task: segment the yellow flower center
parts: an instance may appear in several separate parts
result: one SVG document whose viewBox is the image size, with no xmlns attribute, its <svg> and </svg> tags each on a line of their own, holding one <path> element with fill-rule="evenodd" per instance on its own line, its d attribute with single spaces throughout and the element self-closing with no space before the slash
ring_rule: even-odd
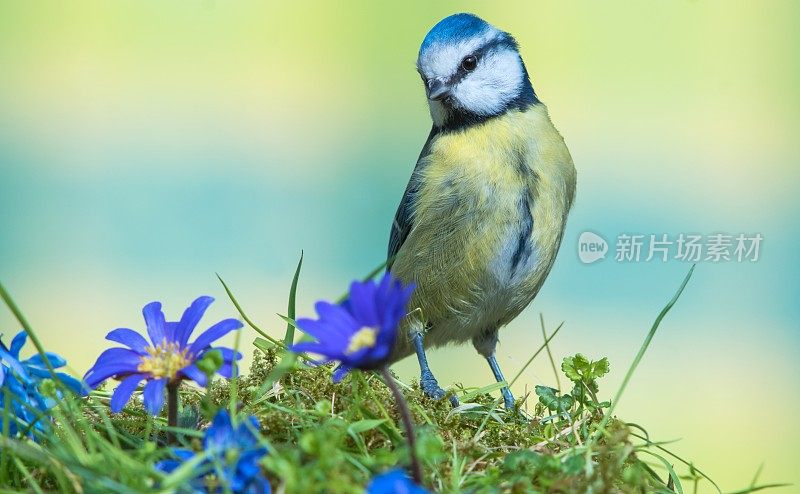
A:
<svg viewBox="0 0 800 494">
<path fill-rule="evenodd" d="M 369 348 L 374 347 L 376 343 L 378 330 L 376 328 L 364 327 L 353 334 L 345 351 L 346 354 L 352 354 L 364 348 Z"/>
<path fill-rule="evenodd" d="M 165 338 L 158 346 L 145 348 L 149 356 L 141 356 L 141 362 L 137 368 L 138 371 L 146 373 L 158 378 L 166 377 L 170 379 L 175 378 L 178 372 L 192 363 L 188 352 L 188 348 L 181 349 L 179 344 L 174 342 L 168 343 Z"/>
</svg>

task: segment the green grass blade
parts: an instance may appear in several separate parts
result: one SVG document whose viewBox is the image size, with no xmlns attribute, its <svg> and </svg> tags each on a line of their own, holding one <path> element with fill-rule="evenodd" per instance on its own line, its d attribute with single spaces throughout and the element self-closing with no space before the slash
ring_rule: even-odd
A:
<svg viewBox="0 0 800 494">
<path fill-rule="evenodd" d="M 275 348 L 275 345 L 271 342 L 261 337 L 257 337 L 253 342 L 254 346 L 266 354 L 270 349 Z"/>
<path fill-rule="evenodd" d="M 239 362 L 234 358 L 231 363 L 232 365 L 231 379 L 229 381 L 230 390 L 229 409 L 231 416 L 235 417 L 238 407 L 238 392 L 240 376 L 239 369 Z M 241 331 L 235 331 L 234 350 L 234 355 L 238 354 L 241 340 Z"/>
<path fill-rule="evenodd" d="M 508 386 L 510 388 L 512 387 L 526 369 L 535 359 L 547 346 L 552 339 L 556 336 L 563 326 L 565 324 L 562 322 L 556 329 L 533 354 L 517 373 L 514 377 L 510 382 Z"/>
<path fill-rule="evenodd" d="M 634 433 L 631 433 L 632 436 L 646 441 L 647 446 L 652 446 L 660 450 L 679 461 L 685 465 L 691 468 L 702 477 L 710 482 L 715 488 L 718 494 L 723 494 L 717 483 L 702 471 L 690 462 L 681 457 L 660 445 L 649 440 L 644 437 Z"/>
<path fill-rule="evenodd" d="M 781 483 L 779 484 L 766 484 L 757 486 L 753 486 L 743 490 L 735 491 L 728 494 L 746 494 L 763 490 L 768 489 L 772 489 L 776 488 L 793 486 L 793 484 L 787 483 Z"/>
<path fill-rule="evenodd" d="M 296 316 L 296 294 L 298 286 L 298 283 L 303 261 L 303 253 L 301 250 L 301 255 L 294 274 L 290 290 L 287 311 L 287 317 L 292 320 L 295 320 Z M 292 324 L 287 324 L 284 340 L 286 347 L 290 346 L 294 341 L 295 326 Z"/>
<path fill-rule="evenodd" d="M 279 318 L 280 318 L 290 326 L 294 328 L 295 329 L 300 329 L 302 332 L 302 329 L 298 327 L 295 319 L 285 316 L 281 314 L 277 314 Z"/>
<path fill-rule="evenodd" d="M 594 442 L 605 433 L 605 429 L 610 421 L 622 395 L 627 387 L 633 375 L 649 346 L 662 320 L 677 301 L 690 279 L 695 268 L 693 264 L 677 291 L 672 298 L 661 311 L 656 318 L 642 345 L 637 353 L 612 401 L 611 405 L 605 414 L 596 431 L 589 440 L 589 444 Z"/>
<path fill-rule="evenodd" d="M 650 439 L 648 431 L 645 428 L 638 424 L 633 422 L 627 422 L 625 425 L 629 427 L 634 428 L 642 432 L 645 436 L 645 440 L 649 442 L 650 442 Z"/>
<path fill-rule="evenodd" d="M 348 432 L 355 434 L 363 433 L 376 428 L 382 425 L 387 422 L 387 419 L 365 419 L 350 423 L 348 428 Z"/>
<path fill-rule="evenodd" d="M 217 272 L 216 275 L 220 282 L 223 286 L 229 298 L 244 321 L 254 330 L 265 339 L 277 345 L 283 346 L 283 343 L 272 337 L 256 325 L 245 313 L 233 294 L 229 287 Z"/>
<path fill-rule="evenodd" d="M 554 375 L 556 382 L 556 388 L 560 394 L 562 391 L 558 369 L 555 362 L 549 345 L 547 343 L 545 346 L 549 361 L 551 365 Z M 542 337 L 545 342 L 549 341 L 547 335 L 543 315 L 540 311 L 540 321 Z"/>
<path fill-rule="evenodd" d="M 459 399 L 464 402 L 468 402 L 477 396 L 483 394 L 487 395 L 493 392 L 501 389 L 507 386 L 507 384 L 504 380 L 500 382 L 496 382 L 480 388 L 469 392 L 459 396 Z"/>
<path fill-rule="evenodd" d="M 19 458 L 15 457 L 14 461 L 17 467 L 23 474 L 28 485 L 35 493 L 40 494 L 44 494 L 44 492 L 39 484 L 29 470 Z"/>
<path fill-rule="evenodd" d="M 286 349 L 280 361 L 272 371 L 268 375 L 265 381 L 257 393 L 264 395 L 269 388 L 295 367 L 299 356 L 288 348 L 294 343 L 294 334 L 296 326 L 295 320 L 296 312 L 296 294 L 298 282 L 303 260 L 303 254 L 301 251 L 301 256 L 297 266 L 290 290 L 288 306 L 288 316 L 283 316 L 279 315 L 287 324 L 287 328 L 282 346 Z"/>
<path fill-rule="evenodd" d="M 11 311 L 21 326 L 33 343 L 38 353 L 42 359 L 51 375 L 56 383 L 60 383 L 60 380 L 56 378 L 54 368 L 46 354 L 43 346 L 20 310 L 2 284 L 0 282 L 0 296 Z"/>
<path fill-rule="evenodd" d="M 669 461 L 663 457 L 657 454 L 647 450 L 641 450 L 638 452 L 648 454 L 654 457 L 660 461 L 668 472 L 668 473 L 674 484 L 676 494 L 684 494 L 683 488 L 678 475 Z"/>
</svg>

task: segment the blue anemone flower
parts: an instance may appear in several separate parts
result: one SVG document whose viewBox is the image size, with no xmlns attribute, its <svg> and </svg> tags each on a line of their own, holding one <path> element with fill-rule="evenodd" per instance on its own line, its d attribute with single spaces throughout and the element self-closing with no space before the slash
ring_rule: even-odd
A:
<svg viewBox="0 0 800 494">
<path fill-rule="evenodd" d="M 206 457 L 197 468 L 198 475 L 190 482 L 190 491 L 195 492 L 226 492 L 226 489 L 236 494 L 269 494 L 271 490 L 270 483 L 263 477 L 259 463 L 260 459 L 268 453 L 268 449 L 260 445 L 257 433 L 260 427 L 257 417 L 251 416 L 236 426 L 227 410 L 223 409 L 216 414 L 211 425 L 204 434 L 203 443 L 204 452 Z M 177 459 L 160 461 L 155 467 L 169 474 L 183 463 L 195 457 L 195 453 L 185 449 L 172 450 Z M 210 473 L 216 476 L 215 489 L 210 489 L 207 477 Z"/>
<path fill-rule="evenodd" d="M 10 435 L 15 435 L 17 431 L 27 429 L 32 425 L 37 430 L 43 432 L 47 430 L 49 420 L 41 420 L 47 416 L 47 412 L 55 403 L 53 399 L 46 397 L 40 392 L 39 387 L 44 380 L 55 378 L 67 387 L 77 393 L 82 392 L 83 386 L 80 381 L 64 373 L 58 372 L 51 374 L 40 355 L 36 354 L 26 360 L 20 360 L 20 353 L 27 340 L 27 334 L 22 330 L 12 339 L 10 347 L 6 347 L 0 339 L 0 384 L 3 394 L 8 393 L 10 397 L 11 410 L 13 414 L 9 429 Z M 54 369 L 60 368 L 66 365 L 66 361 L 59 355 L 49 352 L 44 353 Z M 0 399 L 0 404 L 4 403 L 4 397 Z"/>
<path fill-rule="evenodd" d="M 141 381 L 146 381 L 143 391 L 144 405 L 149 414 L 157 415 L 163 406 L 165 387 L 169 384 L 176 384 L 185 379 L 192 380 L 202 386 L 207 386 L 208 376 L 197 367 L 196 362 L 212 349 L 220 351 L 224 361 L 217 373 L 230 379 L 234 361 L 241 359 L 241 354 L 229 348 L 212 348 L 211 344 L 231 331 L 241 328 L 243 323 L 235 319 L 226 319 L 213 325 L 189 344 L 189 338 L 208 307 L 215 299 L 207 296 L 200 296 L 188 307 L 179 322 L 166 322 L 160 302 L 149 303 L 142 309 L 150 342 L 132 329 L 118 328 L 107 334 L 106 339 L 125 345 L 129 348 L 114 347 L 104 351 L 87 373 L 84 379 L 89 386 L 94 388 L 111 376 L 122 381 L 111 397 L 110 407 L 113 412 L 121 411 Z"/>
<path fill-rule="evenodd" d="M 29 436 L 33 437 L 34 429 L 43 432 L 47 430 L 47 415 L 47 400 L 33 383 L 29 383 L 13 374 L 6 374 L 0 387 L 0 408 L 4 408 L 7 396 L 10 400 L 9 414 L 4 413 L 8 418 L 8 436 L 16 436 L 18 432 L 27 430 Z M 0 428 L 5 425 L 0 417 Z M 4 430 L 0 429 L 0 435 Z"/>
<path fill-rule="evenodd" d="M 406 314 L 406 308 L 414 288 L 413 285 L 404 286 L 387 272 L 379 282 L 370 280 L 365 282 L 356 281 L 351 284 L 348 300 L 338 306 L 321 300 L 314 306 L 319 317 L 317 320 L 299 319 L 296 324 L 304 332 L 318 341 L 300 342 L 291 346 L 291 350 L 297 352 L 308 352 L 320 355 L 324 358 L 321 363 L 339 360 L 341 364 L 334 373 L 334 381 L 339 382 L 350 369 L 375 370 L 385 365 L 394 346 L 400 321 Z"/>
<path fill-rule="evenodd" d="M 366 490 L 366 494 L 428 494 L 427 490 L 414 483 L 412 479 L 403 470 L 398 468 L 373 477 Z"/>
</svg>

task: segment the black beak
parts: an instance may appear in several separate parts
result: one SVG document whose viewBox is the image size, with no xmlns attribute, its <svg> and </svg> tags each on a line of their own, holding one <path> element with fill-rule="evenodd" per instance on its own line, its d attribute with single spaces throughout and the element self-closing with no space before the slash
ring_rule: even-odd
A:
<svg viewBox="0 0 800 494">
<path fill-rule="evenodd" d="M 438 79 L 430 79 L 426 84 L 428 99 L 430 100 L 437 101 L 442 99 L 450 95 L 450 87 L 445 83 Z"/>
</svg>

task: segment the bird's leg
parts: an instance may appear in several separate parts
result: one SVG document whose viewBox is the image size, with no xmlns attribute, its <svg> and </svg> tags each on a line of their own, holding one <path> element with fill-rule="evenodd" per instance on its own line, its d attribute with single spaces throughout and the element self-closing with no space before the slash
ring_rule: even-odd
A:
<svg viewBox="0 0 800 494">
<path fill-rule="evenodd" d="M 419 332 L 415 332 L 412 337 L 421 372 L 420 381 L 420 385 L 425 395 L 437 400 L 443 398 L 446 393 L 439 385 L 428 364 L 423 343 L 423 335 Z M 454 396 L 450 396 L 450 403 L 455 407 L 459 405 L 458 399 Z"/>
<path fill-rule="evenodd" d="M 497 382 L 503 382 L 505 379 L 500 369 L 495 356 L 495 351 L 498 341 L 498 333 L 497 329 L 490 329 L 479 333 L 473 337 L 472 342 L 475 348 L 481 355 L 485 357 L 490 367 Z M 514 405 L 514 398 L 509 388 L 506 386 L 501 389 L 505 407 L 507 409 L 513 409 Z"/>
<path fill-rule="evenodd" d="M 495 357 L 494 353 L 486 358 L 497 382 L 503 382 L 505 379 Z M 513 396 L 509 388 L 506 386 L 501 389 L 501 391 L 504 401 L 504 405 L 507 410 L 513 409 L 515 401 Z"/>
</svg>

